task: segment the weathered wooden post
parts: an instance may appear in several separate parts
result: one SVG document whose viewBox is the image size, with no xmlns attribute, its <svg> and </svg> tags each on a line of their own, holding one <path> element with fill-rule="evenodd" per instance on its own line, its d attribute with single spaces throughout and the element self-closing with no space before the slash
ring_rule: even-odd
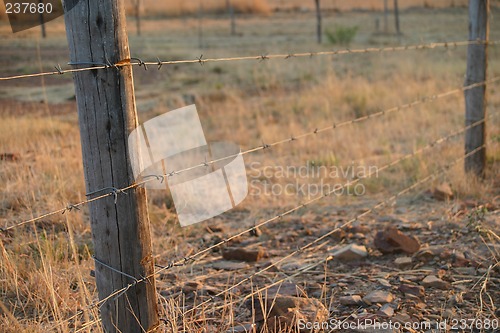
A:
<svg viewBox="0 0 500 333">
<path fill-rule="evenodd" d="M 88 193 L 97 192 L 88 197 L 112 192 L 112 188 L 122 188 L 135 182 L 128 155 L 128 135 L 137 125 L 132 69 L 129 65 L 75 73 L 74 80 L 79 120 L 85 179 Z M 137 188 L 121 194 L 92 202 L 89 206 L 95 259 L 95 275 L 99 298 L 103 299 L 115 291 L 134 283 L 136 279 L 150 276 L 154 271 L 145 189 Z M 65 0 L 64 4 L 66 29 L 71 61 L 76 68 L 94 63 L 114 63 L 130 58 L 123 1 L 113 0 L 87 1 Z M 119 297 L 107 300 L 100 309 L 102 321 L 106 332 L 116 332 L 133 333 L 153 330 L 158 324 L 157 303 L 155 289 L 155 281 L 153 277 L 144 282 L 136 284 Z"/>
<path fill-rule="evenodd" d="M 482 41 L 487 42 L 489 37 L 489 0 L 469 0 L 469 41 Z M 465 85 L 470 85 L 476 83 L 485 81 L 487 77 L 487 53 L 488 47 L 487 43 L 469 44 L 467 55 L 467 68 Z M 469 90 L 464 91 L 466 108 L 465 122 L 467 126 L 485 119 L 486 111 L 486 84 Z M 465 150 L 466 154 L 485 145 L 485 138 L 486 124 L 482 123 L 467 130 L 465 136 Z M 465 158 L 465 171 L 472 172 L 479 176 L 484 176 L 484 172 L 486 160 L 486 149 L 482 147 L 479 151 Z"/>
<path fill-rule="evenodd" d="M 397 35 L 401 35 L 400 27 L 399 12 L 398 0 L 394 0 L 394 8 L 395 22 L 395 26 Z"/>
<path fill-rule="evenodd" d="M 320 0 L 315 0 L 316 9 L 317 25 L 317 41 L 320 45 L 322 42 L 322 20 L 321 11 Z"/>
</svg>

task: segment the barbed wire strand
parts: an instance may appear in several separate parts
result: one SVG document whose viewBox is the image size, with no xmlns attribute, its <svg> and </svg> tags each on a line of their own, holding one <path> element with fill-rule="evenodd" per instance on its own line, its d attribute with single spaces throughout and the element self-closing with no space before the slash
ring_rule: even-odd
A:
<svg viewBox="0 0 500 333">
<path fill-rule="evenodd" d="M 248 281 L 294 256 L 305 251 L 326 238 L 364 217 L 374 212 L 379 209 L 384 207 L 396 200 L 401 196 L 413 190 L 423 184 L 437 178 L 448 171 L 452 167 L 469 156 L 471 156 L 487 146 L 483 145 L 456 159 L 453 162 L 446 165 L 437 172 L 427 176 L 388 198 L 388 199 L 381 201 L 374 206 L 356 216 L 348 221 L 315 239 L 303 246 L 298 248 L 284 257 L 277 261 L 256 272 L 251 274 L 239 282 L 223 291 L 212 296 L 212 298 L 221 296 Z M 306 266 L 304 270 L 290 276 L 285 277 L 244 297 L 243 301 L 288 279 L 320 265 L 322 262 L 334 259 L 333 255 L 328 257 L 314 264 Z M 211 300 L 208 300 L 185 312 L 182 314 L 184 315 L 195 310 L 209 302 Z M 230 303 L 233 304 L 238 301 L 234 301 Z M 213 309 L 217 310 L 218 308 Z"/>
<path fill-rule="evenodd" d="M 336 228 L 326 233 L 305 245 L 299 248 L 277 261 L 269 265 L 257 272 L 253 273 L 246 278 L 240 281 L 229 288 L 213 296 L 214 297 L 218 297 L 232 290 L 253 278 L 254 277 L 276 266 L 282 262 L 302 252 L 342 229 L 353 223 L 361 218 L 366 216 L 378 209 L 382 208 L 400 196 L 414 189 L 423 183 L 435 178 L 435 174 L 431 174 L 387 199 L 380 202 L 376 205 L 360 214 Z M 441 174 L 447 171 L 451 167 L 468 156 L 472 155 L 485 147 L 485 144 L 464 155 L 450 163 L 451 166 L 446 165 L 443 169 L 438 172 L 437 174 Z M 454 132 L 451 136 L 441 139 L 435 141 L 423 148 L 420 153 L 432 147 L 440 142 L 445 142 L 450 138 L 464 132 L 472 127 L 461 129 L 460 133 Z M 199 307 L 196 307 L 188 311 L 194 311 Z M 475 124 L 474 126 L 478 126 L 482 121 Z M 377 170 L 377 172 L 383 170 L 383 168 Z M 397 160 L 395 161 L 402 162 L 402 160 Z M 393 163 L 389 163 L 387 166 L 391 165 Z M 203 306 L 202 302 L 199 306 Z"/>
<path fill-rule="evenodd" d="M 131 288 L 138 284 L 146 281 L 167 270 L 177 267 L 187 266 L 190 263 L 196 260 L 195 258 L 225 244 L 234 239 L 272 222 L 281 219 L 285 216 L 289 215 L 298 210 L 308 206 L 345 188 L 356 184 L 360 181 L 387 169 L 437 146 L 466 131 L 487 121 L 483 119 L 453 132 L 434 141 L 416 150 L 412 153 L 409 153 L 379 168 L 375 171 L 371 171 L 361 177 L 354 179 L 327 192 L 322 195 L 309 200 L 280 214 L 268 219 L 245 230 L 237 233 L 225 239 L 190 256 L 174 262 L 160 268 L 148 276 L 136 280 L 121 289 L 116 290 L 106 297 L 87 306 L 86 308 L 79 311 L 74 315 L 52 327 L 56 328 L 62 325 L 66 322 L 70 321 L 87 311 L 102 306 L 104 303 L 113 298 L 117 299 L 124 294 Z M 471 155 L 484 147 L 482 146 L 461 157 L 461 159 Z M 491 114 L 487 119 L 492 118 Z"/>
<path fill-rule="evenodd" d="M 211 302 L 217 297 L 222 296 L 246 282 L 276 266 L 282 262 L 312 247 L 316 244 L 335 233 L 360 219 L 370 214 L 396 200 L 401 196 L 410 192 L 421 185 L 439 177 L 459 162 L 485 148 L 485 144 L 460 157 L 443 167 L 437 172 L 427 176 L 402 190 L 385 200 L 381 201 L 364 212 L 357 215 L 353 218 L 339 226 L 324 234 L 305 245 L 288 254 L 288 255 L 258 271 L 249 275 L 242 280 L 226 289 L 212 296 L 206 300 L 192 308 L 182 313 L 183 317 L 192 312 L 206 305 Z M 301 268 L 295 273 L 282 278 L 264 287 L 258 289 L 238 300 L 233 300 L 228 304 L 221 305 L 212 309 L 214 311 L 218 310 L 226 306 L 241 302 L 261 293 L 266 290 L 299 275 L 328 261 L 335 258 L 330 255 L 318 261 Z M 94 325 L 100 322 L 99 318 L 89 324 Z M 88 328 L 87 324 L 85 327 Z"/>
<path fill-rule="evenodd" d="M 271 148 L 282 144 L 289 143 L 324 132 L 338 129 L 338 128 L 361 122 L 388 114 L 403 111 L 425 103 L 449 96 L 485 85 L 496 82 L 500 80 L 500 75 L 491 79 L 458 88 L 445 92 L 424 97 L 411 102 L 350 120 L 337 123 L 326 127 L 320 128 L 294 136 L 274 142 L 270 144 L 265 144 L 231 155 L 205 162 L 189 167 L 161 175 L 153 175 L 154 178 L 145 179 L 120 189 L 109 187 L 97 190 L 86 194 L 89 195 L 99 193 L 107 190 L 109 192 L 99 196 L 73 204 L 69 204 L 65 207 L 27 220 L 22 221 L 6 227 L 0 227 L 0 232 L 5 232 L 36 221 L 55 215 L 70 212 L 92 202 L 112 196 L 117 200 L 118 194 L 123 193 L 131 189 L 139 187 L 155 180 L 169 178 L 182 173 L 238 157 L 240 155 L 244 155 Z"/>
<path fill-rule="evenodd" d="M 107 60 L 99 63 L 86 61 L 85 62 L 69 63 L 67 64 L 74 66 L 86 65 L 88 67 L 78 68 L 64 69 L 59 65 L 54 66 L 55 71 L 0 77 L 0 81 L 12 80 L 54 75 L 62 75 L 68 73 L 75 73 L 94 70 L 123 67 L 128 66 L 142 66 L 146 70 L 151 66 L 157 66 L 159 71 L 163 66 L 183 64 L 200 64 L 220 62 L 251 61 L 259 61 L 277 59 L 287 60 L 292 58 L 320 56 L 332 56 L 341 55 L 407 51 L 412 50 L 419 50 L 454 47 L 473 45 L 499 45 L 500 41 L 471 40 L 473 41 L 440 42 L 435 43 L 417 44 L 402 46 L 385 47 L 375 48 L 347 49 L 329 51 L 307 52 L 302 52 L 281 54 L 259 55 L 232 57 L 210 58 L 203 59 L 203 55 L 195 59 L 162 61 L 158 57 L 156 61 L 143 61 L 139 58 L 133 57 L 119 61 L 113 65 Z"/>
</svg>

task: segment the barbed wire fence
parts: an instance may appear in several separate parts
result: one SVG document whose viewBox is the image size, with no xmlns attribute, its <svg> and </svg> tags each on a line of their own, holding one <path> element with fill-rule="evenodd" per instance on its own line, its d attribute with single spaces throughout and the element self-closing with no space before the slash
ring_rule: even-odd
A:
<svg viewBox="0 0 500 333">
<path fill-rule="evenodd" d="M 500 75 L 487 80 L 417 99 L 411 102 L 350 120 L 326 125 L 319 124 L 310 131 L 282 139 L 269 144 L 265 143 L 237 154 L 209 161 L 205 161 L 187 168 L 158 175 L 151 175 L 140 181 L 123 188 L 107 187 L 86 194 L 87 200 L 76 203 L 69 203 L 65 207 L 22 221 L 7 223 L 0 231 L 4 233 L 54 215 L 70 213 L 90 203 L 106 198 L 113 197 L 116 204 L 122 195 L 151 181 L 163 181 L 180 174 L 198 168 L 207 167 L 216 163 L 242 155 L 250 154 L 309 137 L 314 137 L 319 134 L 409 109 L 424 104 L 500 81 Z M 107 61 L 103 63 L 68 63 L 72 67 L 87 66 L 78 68 L 63 69 L 58 64 L 55 71 L 0 77 L 0 81 L 4 81 L 103 69 L 107 69 L 128 66 L 139 66 L 148 71 L 148 66 L 155 66 L 159 71 L 164 66 L 179 64 L 204 64 L 213 62 L 262 61 L 274 59 L 286 60 L 292 58 L 304 58 L 318 56 L 333 56 L 385 52 L 395 52 L 476 45 L 497 45 L 499 41 L 466 41 L 423 44 L 405 46 L 317 52 L 280 54 L 204 59 L 202 54 L 198 59 L 190 60 L 154 61 L 146 62 L 138 58 L 127 59 L 113 64 Z M 240 236 L 255 230 L 260 227 L 280 220 L 284 217 L 357 183 L 363 179 L 371 177 L 374 173 L 370 172 L 366 176 L 353 179 L 346 183 L 270 218 L 255 224 L 251 227 L 226 238 L 187 257 L 173 261 L 164 266 L 157 265 L 153 275 L 139 278 L 130 275 L 93 258 L 96 263 L 132 280 L 127 286 L 118 289 L 98 301 L 92 303 L 72 316 L 51 327 L 51 331 L 73 321 L 86 312 L 102 307 L 105 303 L 123 297 L 128 290 L 172 268 L 190 265 L 200 257 Z M 334 229 L 317 237 L 312 241 L 300 247 L 268 266 L 251 274 L 205 301 L 184 312 L 183 317 L 207 305 L 241 285 L 292 257 L 314 249 L 317 244 L 339 230 L 387 205 L 422 185 L 442 175 L 453 166 L 487 146 L 483 145 L 448 163 L 438 171 L 418 180 L 411 185 L 396 193 Z M 388 169 L 447 142 L 471 129 L 485 124 L 485 118 L 439 138 L 412 152 L 379 167 L 377 173 Z M 256 295 L 292 277 L 297 276 L 331 259 L 331 257 L 326 257 L 297 271 L 292 275 L 278 280 L 235 301 L 240 302 Z M 86 323 L 75 332 L 88 329 L 100 322 L 99 318 L 92 322 Z M 487 119 L 492 119 L 496 115 L 490 115 Z"/>
<path fill-rule="evenodd" d="M 369 178 L 375 174 L 388 169 L 438 146 L 454 138 L 468 130 L 484 123 L 487 120 L 482 120 L 464 127 L 439 138 L 416 150 L 382 166 L 368 173 L 363 177 L 357 178 L 340 185 L 333 189 L 270 218 L 258 223 L 253 226 L 224 239 L 189 256 L 172 262 L 165 266 L 156 264 L 157 269 L 153 275 L 138 279 L 108 266 L 114 272 L 130 278 L 134 281 L 123 288 L 116 290 L 105 298 L 91 304 L 76 314 L 52 327 L 54 329 L 67 323 L 82 315 L 85 311 L 89 311 L 100 307 L 107 302 L 123 296 L 130 289 L 139 283 L 143 283 L 168 270 L 193 264 L 198 258 L 211 251 L 222 246 L 239 237 L 268 224 L 280 220 L 284 217 L 338 192 L 348 187 L 359 183 L 362 179 Z M 459 162 L 483 149 L 484 145 L 456 159 L 443 167 L 437 172 L 427 176 L 415 182 L 411 185 L 386 199 L 327 233 L 319 236 L 314 240 L 258 271 L 246 277 L 230 287 L 182 314 L 185 315 L 213 301 L 216 297 L 220 297 L 257 276 L 265 272 L 296 255 L 302 253 L 316 244 L 365 216 L 387 205 L 401 196 L 430 181 L 441 175 Z M 260 289 L 249 295 L 245 296 L 246 299 L 284 281 L 291 277 L 286 277 L 272 284 Z M 90 324 L 86 323 L 85 328 L 98 324 L 99 319 Z M 311 269 L 322 263 L 323 259 L 314 266 L 307 266 Z M 495 114 L 488 117 L 489 119 L 499 116 Z"/>
<path fill-rule="evenodd" d="M 0 228 L 0 232 L 6 232 L 24 225 L 38 221 L 48 217 L 77 210 L 81 207 L 93 202 L 110 197 L 114 197 L 115 204 L 120 194 L 126 194 L 126 191 L 142 186 L 150 182 L 167 179 L 198 168 L 207 167 L 219 162 L 232 159 L 241 155 L 245 155 L 268 149 L 288 143 L 292 143 L 301 139 L 341 128 L 347 126 L 390 114 L 403 111 L 417 106 L 466 91 L 482 86 L 500 81 L 500 76 L 482 82 L 476 83 L 414 100 L 414 101 L 353 119 L 332 124 L 325 127 L 315 127 L 314 130 L 289 137 L 267 144 L 265 143 L 256 147 L 248 149 L 237 154 L 230 155 L 220 158 L 207 161 L 203 161 L 195 165 L 163 174 L 146 176 L 144 180 L 135 183 L 123 188 L 118 188 L 110 187 L 102 188 L 86 194 L 87 197 L 97 195 L 92 198 L 76 203 L 68 203 L 65 207 L 49 212 L 45 213 L 33 218 L 13 223 Z M 97 194 L 105 192 L 99 196 Z"/>
<path fill-rule="evenodd" d="M 116 63 L 112 63 L 108 60 L 100 63 L 90 62 L 69 62 L 68 65 L 74 67 L 83 66 L 79 68 L 63 69 L 60 64 L 54 66 L 55 70 L 51 71 L 0 77 L 0 81 L 4 81 L 55 75 L 60 75 L 90 71 L 102 69 L 115 68 L 130 66 L 139 66 L 148 71 L 148 66 L 155 66 L 159 70 L 170 65 L 193 64 L 198 64 L 203 65 L 209 63 L 251 61 L 280 60 L 287 60 L 293 58 L 311 58 L 317 56 L 334 56 L 360 54 L 399 52 L 413 50 L 430 50 L 440 48 L 446 49 L 472 45 L 499 45 L 500 41 L 496 41 L 474 40 L 475 41 L 460 41 L 422 44 L 417 44 L 402 46 L 354 49 L 344 49 L 328 51 L 312 52 L 304 52 L 277 54 L 264 54 L 248 56 L 213 58 L 203 58 L 203 53 L 197 59 L 170 60 L 162 61 L 158 56 L 156 61 L 144 61 L 139 58 L 124 59 Z"/>
<path fill-rule="evenodd" d="M 136 279 L 127 286 L 116 291 L 104 298 L 87 306 L 76 314 L 52 327 L 54 329 L 76 318 L 85 312 L 100 307 L 106 302 L 123 296 L 125 292 L 139 283 L 143 283 L 149 279 L 171 269 L 189 265 L 196 261 L 196 258 L 226 244 L 232 240 L 268 224 L 280 220 L 284 217 L 353 185 L 365 178 L 369 178 L 378 172 L 386 170 L 400 163 L 423 153 L 440 145 L 472 128 L 482 124 L 486 120 L 482 120 L 439 138 L 412 153 L 408 154 L 380 167 L 376 172 L 370 172 L 364 177 L 352 180 L 306 202 L 285 211 L 231 236 L 211 246 L 201 250 L 192 255 L 173 262 L 165 266 L 156 265 L 157 269 L 153 275 L 140 279 Z M 247 276 L 228 288 L 212 296 L 207 300 L 182 313 L 184 316 L 214 301 L 215 298 L 222 296 L 255 277 L 273 268 L 298 254 L 302 253 L 333 234 L 394 201 L 403 195 L 408 193 L 426 183 L 437 178 L 461 161 L 485 147 L 482 146 L 458 158 L 442 167 L 438 171 L 423 178 L 370 208 L 339 226 L 324 234 L 319 236 L 312 241 L 258 271 Z M 276 281 L 244 297 L 245 300 L 308 270 L 318 266 L 326 260 L 334 259 L 329 257 L 298 271 L 292 275 Z M 100 318 L 85 325 L 85 329 L 100 322 Z M 125 272 L 116 272 L 129 277 Z"/>
</svg>

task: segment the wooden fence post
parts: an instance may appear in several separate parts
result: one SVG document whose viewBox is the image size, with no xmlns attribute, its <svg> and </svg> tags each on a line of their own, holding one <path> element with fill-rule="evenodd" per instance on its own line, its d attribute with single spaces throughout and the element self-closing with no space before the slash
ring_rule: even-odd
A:
<svg viewBox="0 0 500 333">
<path fill-rule="evenodd" d="M 388 7 L 388 0 L 384 0 L 384 32 L 387 33 L 388 33 L 388 16 L 389 12 Z"/>
<path fill-rule="evenodd" d="M 232 0 L 226 0 L 226 6 L 229 14 L 230 22 L 230 27 L 231 35 L 234 36 L 236 35 L 236 25 L 235 16 L 234 7 L 232 3 Z"/>
<path fill-rule="evenodd" d="M 316 9 L 317 23 L 317 41 L 320 45 L 322 42 L 322 20 L 321 11 L 320 0 L 315 0 Z"/>
<path fill-rule="evenodd" d="M 401 35 L 400 26 L 399 11 L 398 0 L 394 0 L 394 6 L 395 24 L 396 32 L 398 36 Z"/>
<path fill-rule="evenodd" d="M 472 41 L 478 40 L 483 41 L 488 41 L 489 35 L 489 0 L 469 0 L 469 40 Z M 472 44 L 468 46 L 467 59 L 467 68 L 465 85 L 470 85 L 476 83 L 485 81 L 487 77 L 487 44 Z M 466 126 L 485 119 L 486 109 L 486 84 L 464 92 L 466 108 Z M 467 130 L 465 137 L 465 150 L 466 154 L 485 145 L 485 136 L 486 124 L 482 123 Z M 484 176 L 484 172 L 486 160 L 486 149 L 484 148 L 465 159 L 465 171 L 472 172 L 479 176 Z"/>
<path fill-rule="evenodd" d="M 199 2 L 198 15 L 198 45 L 199 49 L 203 49 L 204 45 L 203 40 L 203 17 L 204 11 L 203 2 L 201 1 Z"/>
<path fill-rule="evenodd" d="M 125 194 L 115 193 L 116 197 L 111 196 L 92 202 L 89 206 L 95 260 L 95 278 L 100 300 L 113 292 L 131 284 L 142 277 L 149 277 L 146 281 L 131 287 L 121 296 L 107 300 L 100 309 L 103 326 L 107 333 L 120 332 L 127 333 L 148 332 L 158 326 L 158 313 L 154 277 L 150 277 L 154 270 L 145 189 L 139 188 L 128 190 Z M 128 135 L 138 124 L 136 112 L 132 71 L 130 66 L 117 67 L 74 73 L 74 81 L 79 120 L 85 179 L 88 193 L 109 188 L 88 197 L 109 193 L 115 188 L 122 188 L 135 182 L 128 155 Z M 83 1 L 65 0 L 64 4 L 66 29 L 71 61 L 75 67 L 87 67 L 91 63 L 113 63 L 130 58 L 125 22 L 124 2 L 117 0 Z"/>
<path fill-rule="evenodd" d="M 42 38 L 46 38 L 46 31 L 45 22 L 43 14 L 43 12 L 40 12 L 39 15 L 39 19 L 40 23 L 41 31 Z M 39 0 L 38 4 L 43 4 L 43 0 Z"/>
</svg>

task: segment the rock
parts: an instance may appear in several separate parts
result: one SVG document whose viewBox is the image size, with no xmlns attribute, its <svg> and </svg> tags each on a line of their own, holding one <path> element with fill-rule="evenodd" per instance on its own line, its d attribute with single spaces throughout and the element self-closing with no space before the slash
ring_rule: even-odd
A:
<svg viewBox="0 0 500 333">
<path fill-rule="evenodd" d="M 378 280 L 377 278 L 378 283 L 385 289 L 391 289 L 392 287 L 391 283 L 388 280 L 379 278 Z"/>
<path fill-rule="evenodd" d="M 302 266 L 303 264 L 297 261 L 290 261 L 292 262 L 285 263 L 282 265 L 280 267 L 281 270 L 289 272 L 299 270 Z"/>
<path fill-rule="evenodd" d="M 377 249 L 384 254 L 404 252 L 410 254 L 417 252 L 420 248 L 420 244 L 418 240 L 414 237 L 406 235 L 397 229 L 398 228 L 390 227 L 383 231 L 379 231 L 376 235 L 374 240 L 374 244 Z"/>
<path fill-rule="evenodd" d="M 456 267 L 466 267 L 471 265 L 471 260 L 467 259 L 464 254 L 463 252 L 457 251 L 453 251 L 451 255 L 451 261 L 453 266 Z"/>
<path fill-rule="evenodd" d="M 401 284 L 398 289 L 403 293 L 406 294 L 414 295 L 420 297 L 426 296 L 425 295 L 425 289 L 423 286 L 407 284 Z"/>
<path fill-rule="evenodd" d="M 258 324 L 257 332 L 261 332 L 263 329 L 274 333 L 291 331 L 304 333 L 317 332 L 320 330 L 304 328 L 295 330 L 299 321 L 303 323 L 307 322 L 312 323 L 322 323 L 327 321 L 329 316 L 328 310 L 319 300 L 312 298 L 307 298 L 287 296 L 279 296 L 275 297 L 269 297 L 265 300 L 255 299 L 249 300 L 246 305 L 248 309 L 255 309 L 255 319 Z"/>
<path fill-rule="evenodd" d="M 435 258 L 436 257 L 441 256 L 446 250 L 443 246 L 437 245 L 433 246 L 431 246 L 423 248 L 416 252 L 413 257 L 421 261 L 427 262 Z"/>
<path fill-rule="evenodd" d="M 361 233 L 359 234 L 369 234 L 371 231 L 372 230 L 368 227 L 364 225 L 355 225 L 347 227 L 347 231 L 350 233 L 355 234 Z"/>
<path fill-rule="evenodd" d="M 363 298 L 363 301 L 368 304 L 374 304 L 379 303 L 383 304 L 392 302 L 394 298 L 394 296 L 389 292 L 381 290 L 375 290 L 370 293 Z"/>
<path fill-rule="evenodd" d="M 189 281 L 191 282 L 186 282 L 182 288 L 182 292 L 186 294 L 189 293 L 195 292 L 200 289 L 201 289 L 203 285 L 200 282 L 196 281 Z"/>
<path fill-rule="evenodd" d="M 411 257 L 406 257 L 400 257 L 395 259 L 394 263 L 397 267 L 402 269 L 411 267 L 413 261 Z"/>
<path fill-rule="evenodd" d="M 434 198 L 437 200 L 442 201 L 453 199 L 454 195 L 452 190 L 449 184 L 445 183 L 443 183 L 435 187 L 432 193 Z"/>
<path fill-rule="evenodd" d="M 296 285 L 296 284 L 288 282 L 283 282 L 283 283 L 273 286 L 267 289 L 267 297 L 272 298 L 270 297 L 275 297 L 276 295 L 289 296 L 297 296 L 300 292 L 301 288 Z"/>
<path fill-rule="evenodd" d="M 377 313 L 379 316 L 386 317 L 388 318 L 393 316 L 394 314 L 394 309 L 391 304 L 387 303 L 386 302 L 377 312 Z"/>
<path fill-rule="evenodd" d="M 225 260 L 231 260 L 249 262 L 255 262 L 259 260 L 263 257 L 265 253 L 264 249 L 261 246 L 257 249 L 248 249 L 232 247 L 227 247 L 222 249 L 222 255 Z"/>
<path fill-rule="evenodd" d="M 0 153 L 0 160 L 4 161 L 8 161 L 12 162 L 16 161 L 20 159 L 20 155 L 16 153 Z"/>
<path fill-rule="evenodd" d="M 422 281 L 422 285 L 426 287 L 430 287 L 438 289 L 447 289 L 451 286 L 448 282 L 444 281 L 437 277 L 433 275 L 430 275 L 425 277 Z"/>
<path fill-rule="evenodd" d="M 341 296 L 339 300 L 340 304 L 348 306 L 358 305 L 362 303 L 362 299 L 361 296 L 357 295 L 352 295 L 348 296 Z"/>
<path fill-rule="evenodd" d="M 241 262 L 237 262 L 221 260 L 216 262 L 212 263 L 212 268 L 219 270 L 225 270 L 230 271 L 241 270 L 246 268 L 249 267 L 247 263 Z"/>
<path fill-rule="evenodd" d="M 350 244 L 340 249 L 333 252 L 332 255 L 334 258 L 339 260 L 346 261 L 359 260 L 365 258 L 368 254 L 365 246 L 353 244 Z"/>
<path fill-rule="evenodd" d="M 448 302 L 447 306 L 450 307 L 459 306 L 463 304 L 464 302 L 463 297 L 463 293 L 457 293 L 459 294 L 450 295 L 449 299 L 448 297 Z"/>
</svg>

